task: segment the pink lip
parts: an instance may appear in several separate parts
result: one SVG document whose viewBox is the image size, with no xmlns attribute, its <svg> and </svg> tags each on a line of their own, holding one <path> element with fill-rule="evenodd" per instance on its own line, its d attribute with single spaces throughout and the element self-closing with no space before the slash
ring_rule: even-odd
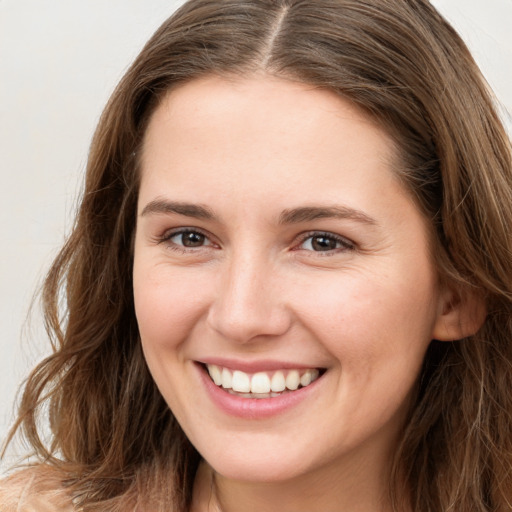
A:
<svg viewBox="0 0 512 512">
<path fill-rule="evenodd" d="M 246 419 L 264 419 L 284 412 L 297 405 L 313 393 L 316 389 L 318 384 L 322 379 L 322 376 L 306 387 L 276 397 L 259 399 L 245 398 L 230 394 L 222 388 L 214 384 L 204 367 L 200 364 L 196 364 L 200 377 L 205 388 L 213 403 L 224 412 L 230 415 Z"/>
<path fill-rule="evenodd" d="M 304 370 L 314 368 L 314 366 L 306 366 L 303 364 L 271 360 L 261 360 L 257 361 L 237 360 L 222 358 L 206 358 L 199 361 L 198 362 L 205 364 L 215 365 L 233 370 L 240 370 L 247 373 L 254 373 L 266 371 L 273 371 L 289 369 L 293 369 Z"/>
</svg>

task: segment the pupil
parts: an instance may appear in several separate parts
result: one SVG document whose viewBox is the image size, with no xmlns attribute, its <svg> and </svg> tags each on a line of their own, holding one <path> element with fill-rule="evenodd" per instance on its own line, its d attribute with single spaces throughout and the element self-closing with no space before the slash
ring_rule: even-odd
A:
<svg viewBox="0 0 512 512">
<path fill-rule="evenodd" d="M 323 236 L 318 236 L 313 238 L 312 242 L 312 246 L 314 250 L 319 251 L 325 251 L 332 250 L 336 249 L 336 241 L 327 237 Z"/>
<path fill-rule="evenodd" d="M 188 233 L 183 233 L 182 238 L 182 242 L 184 246 L 189 247 L 195 247 L 203 245 L 205 237 L 202 234 L 198 233 L 190 232 L 186 232 Z"/>
</svg>

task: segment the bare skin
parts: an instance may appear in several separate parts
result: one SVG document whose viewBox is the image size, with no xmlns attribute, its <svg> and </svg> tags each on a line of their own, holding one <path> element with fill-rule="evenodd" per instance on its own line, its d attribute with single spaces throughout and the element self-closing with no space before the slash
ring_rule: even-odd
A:
<svg viewBox="0 0 512 512">
<path fill-rule="evenodd" d="M 430 339 L 457 339 L 459 318 L 450 290 L 441 288 L 429 252 L 429 234 L 425 219 L 394 173 L 399 160 L 393 139 L 367 115 L 336 94 L 286 80 L 260 76 L 228 79 L 208 76 L 171 91 L 152 115 L 144 141 L 134 264 L 134 296 L 143 349 L 153 378 L 185 432 L 205 461 L 197 476 L 192 512 L 388 512 L 389 466 Z M 288 393 L 302 393 L 292 404 L 267 414 L 258 405 L 247 415 L 243 396 L 234 397 L 207 374 L 214 361 L 228 372 L 263 372 L 269 377 L 284 368 L 316 369 L 320 377 L 309 387 Z"/>
</svg>

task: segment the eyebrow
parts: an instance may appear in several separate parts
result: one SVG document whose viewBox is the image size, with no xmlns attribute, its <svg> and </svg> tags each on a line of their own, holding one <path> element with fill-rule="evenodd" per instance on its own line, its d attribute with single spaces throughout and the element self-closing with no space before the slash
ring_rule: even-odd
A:
<svg viewBox="0 0 512 512">
<path fill-rule="evenodd" d="M 177 214 L 200 219 L 209 220 L 214 220 L 215 216 L 211 209 L 203 205 L 172 201 L 168 201 L 161 199 L 157 199 L 150 202 L 145 206 L 140 215 L 144 216 L 152 214 Z"/>
<path fill-rule="evenodd" d="M 312 221 L 319 219 L 331 218 L 340 219 L 347 219 L 370 225 L 376 225 L 377 221 L 363 212 L 346 206 L 339 206 L 321 207 L 312 206 L 310 207 L 302 207 L 284 210 L 279 217 L 279 224 L 293 224 Z"/>
<path fill-rule="evenodd" d="M 377 221 L 363 212 L 346 206 L 309 206 L 284 210 L 280 215 L 278 221 L 280 225 L 294 224 L 329 218 L 342 219 L 346 219 L 370 225 L 376 225 Z M 140 215 L 144 216 L 152 214 L 176 214 L 206 220 L 216 220 L 217 217 L 210 208 L 204 205 L 173 201 L 169 201 L 162 199 L 157 199 L 150 202 L 145 206 Z"/>
</svg>

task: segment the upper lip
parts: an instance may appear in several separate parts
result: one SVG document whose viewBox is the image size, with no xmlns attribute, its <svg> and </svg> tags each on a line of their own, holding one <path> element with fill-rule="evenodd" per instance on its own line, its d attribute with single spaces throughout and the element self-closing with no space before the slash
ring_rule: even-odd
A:
<svg viewBox="0 0 512 512">
<path fill-rule="evenodd" d="M 296 369 L 300 370 L 312 369 L 314 368 L 323 369 L 316 365 L 288 361 L 272 360 L 259 360 L 251 361 L 245 360 L 213 357 L 199 360 L 196 362 L 206 365 L 214 365 L 233 370 L 239 370 L 248 373 L 252 373 L 268 371 L 274 371 L 288 369 Z"/>
</svg>

